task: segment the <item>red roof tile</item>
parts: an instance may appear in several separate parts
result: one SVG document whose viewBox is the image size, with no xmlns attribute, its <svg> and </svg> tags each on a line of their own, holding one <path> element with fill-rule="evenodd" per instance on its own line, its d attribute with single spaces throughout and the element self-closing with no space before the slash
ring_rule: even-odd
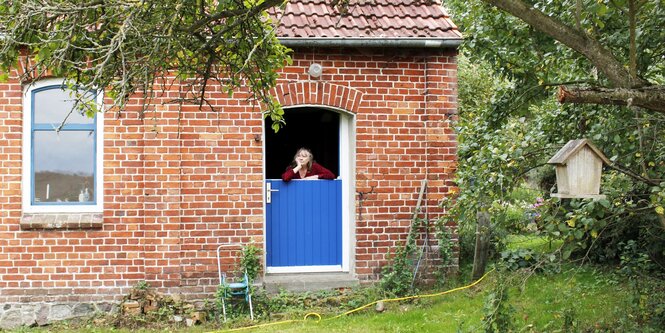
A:
<svg viewBox="0 0 665 333">
<path fill-rule="evenodd" d="M 291 0 L 283 10 L 279 9 L 273 14 L 280 21 L 276 33 L 281 40 L 308 39 L 414 39 L 437 40 L 462 40 L 461 35 L 438 0 L 350 0 L 344 12 L 340 11 L 340 7 L 333 7 L 330 0 Z"/>
</svg>

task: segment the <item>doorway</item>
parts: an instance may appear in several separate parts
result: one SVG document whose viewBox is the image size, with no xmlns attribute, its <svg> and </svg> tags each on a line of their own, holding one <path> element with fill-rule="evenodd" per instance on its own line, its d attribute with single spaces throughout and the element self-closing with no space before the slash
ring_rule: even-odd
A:
<svg viewBox="0 0 665 333">
<path fill-rule="evenodd" d="M 322 272 L 335 272 L 348 271 L 350 205 L 349 201 L 350 177 L 349 166 L 352 160 L 349 156 L 349 130 L 352 117 L 322 108 L 310 107 L 300 107 L 285 110 L 285 126 L 276 133 L 271 128 L 272 123 L 269 119 L 265 121 L 265 151 L 266 273 Z M 334 180 L 294 180 L 286 183 L 281 180 L 281 174 L 286 171 L 296 152 L 301 147 L 310 148 L 316 161 L 334 173 L 338 178 Z"/>
</svg>

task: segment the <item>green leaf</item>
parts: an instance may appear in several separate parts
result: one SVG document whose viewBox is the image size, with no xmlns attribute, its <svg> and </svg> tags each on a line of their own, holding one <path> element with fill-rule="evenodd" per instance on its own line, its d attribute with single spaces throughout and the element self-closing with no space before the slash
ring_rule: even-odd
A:
<svg viewBox="0 0 665 333">
<path fill-rule="evenodd" d="M 569 259 L 572 252 L 572 250 L 570 249 L 565 249 L 562 253 L 562 258 L 565 260 Z"/>
</svg>

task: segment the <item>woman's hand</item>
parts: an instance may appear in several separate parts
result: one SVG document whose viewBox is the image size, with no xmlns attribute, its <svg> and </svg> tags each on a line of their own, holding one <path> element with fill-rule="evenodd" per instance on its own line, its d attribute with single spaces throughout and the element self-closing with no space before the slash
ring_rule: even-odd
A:
<svg viewBox="0 0 665 333">
<path fill-rule="evenodd" d="M 302 169 L 303 165 L 303 164 L 300 160 L 296 160 L 297 166 L 293 168 L 293 172 L 296 173 L 297 173 Z"/>
<path fill-rule="evenodd" d="M 317 175 L 312 175 L 314 176 L 310 176 L 303 178 L 306 179 L 310 179 L 314 180 L 315 179 L 319 179 L 319 176 Z"/>
</svg>

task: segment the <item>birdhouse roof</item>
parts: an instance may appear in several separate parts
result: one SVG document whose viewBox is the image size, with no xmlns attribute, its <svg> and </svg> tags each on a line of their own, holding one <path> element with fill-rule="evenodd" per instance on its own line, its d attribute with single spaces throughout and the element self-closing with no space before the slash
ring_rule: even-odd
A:
<svg viewBox="0 0 665 333">
<path fill-rule="evenodd" d="M 581 149 L 586 146 L 590 148 L 603 162 L 607 165 L 611 164 L 607 158 L 596 146 L 592 144 L 590 140 L 586 139 L 578 139 L 576 140 L 571 140 L 558 151 L 548 162 L 550 164 L 565 164 L 568 159 L 575 154 Z"/>
</svg>

